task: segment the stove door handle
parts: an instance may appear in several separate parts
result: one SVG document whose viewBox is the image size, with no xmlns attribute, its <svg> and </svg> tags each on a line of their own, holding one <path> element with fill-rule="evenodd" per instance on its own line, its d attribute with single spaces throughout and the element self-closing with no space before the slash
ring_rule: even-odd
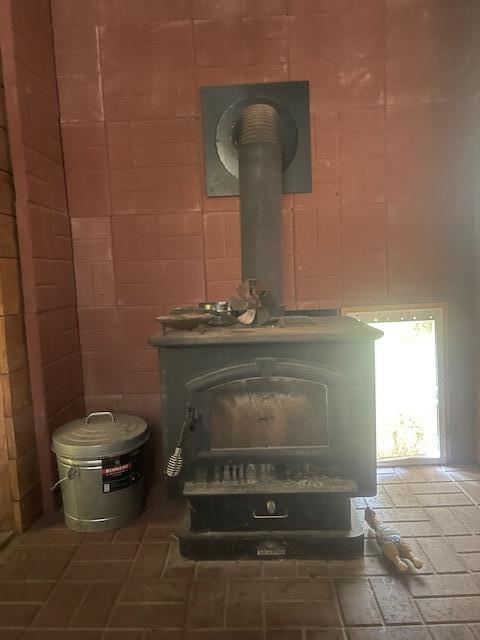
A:
<svg viewBox="0 0 480 640">
<path fill-rule="evenodd" d="M 253 513 L 253 517 L 256 519 L 285 519 L 289 517 L 288 510 L 283 514 L 274 515 L 267 514 L 269 515 L 263 514 L 258 514 L 255 510 L 251 513 Z"/>
</svg>

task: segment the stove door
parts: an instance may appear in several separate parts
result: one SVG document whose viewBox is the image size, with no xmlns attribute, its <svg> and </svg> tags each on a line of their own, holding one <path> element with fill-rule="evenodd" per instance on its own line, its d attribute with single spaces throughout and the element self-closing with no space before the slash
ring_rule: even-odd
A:
<svg viewBox="0 0 480 640">
<path fill-rule="evenodd" d="M 338 448 L 344 446 L 343 439 L 347 431 L 342 426 L 349 422 L 351 407 L 348 379 L 341 373 L 299 361 L 271 358 L 258 358 L 253 361 L 207 372 L 187 383 L 187 403 L 197 411 L 198 418 L 195 430 L 191 435 L 190 453 L 192 457 L 232 460 L 246 457 L 253 460 L 270 460 L 273 456 L 278 459 L 301 455 L 315 457 L 321 454 L 326 458 Z"/>
</svg>

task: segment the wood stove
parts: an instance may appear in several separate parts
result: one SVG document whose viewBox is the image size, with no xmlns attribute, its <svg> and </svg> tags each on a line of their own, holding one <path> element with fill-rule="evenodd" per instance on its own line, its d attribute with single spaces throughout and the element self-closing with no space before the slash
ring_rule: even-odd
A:
<svg viewBox="0 0 480 640">
<path fill-rule="evenodd" d="M 374 495 L 376 490 L 374 395 L 374 341 L 382 333 L 348 317 L 287 317 L 273 324 L 255 327 L 203 327 L 194 331 L 173 331 L 151 337 L 149 342 L 158 348 L 162 383 L 162 416 L 165 462 L 177 443 L 183 422 L 188 419 L 188 431 L 184 438 L 184 468 L 178 482 L 190 504 L 191 530 L 181 538 L 181 552 L 188 557 L 289 556 L 310 556 L 326 553 L 361 553 L 363 549 L 362 529 L 351 512 L 350 497 Z"/>
<path fill-rule="evenodd" d="M 216 196 L 240 190 L 242 277 L 246 281 L 230 304 L 238 319 L 236 326 L 202 326 L 192 331 L 170 330 L 150 338 L 150 343 L 158 348 L 162 382 L 162 420 L 166 474 L 174 477 L 183 465 L 181 475 L 174 481 L 189 501 L 190 523 L 181 539 L 181 553 L 191 558 L 286 557 L 311 557 L 328 553 L 357 555 L 363 552 L 363 530 L 351 508 L 351 497 L 376 494 L 374 391 L 374 341 L 382 333 L 353 318 L 285 316 L 280 302 L 282 287 L 281 232 L 281 191 L 310 188 L 308 82 L 204 89 L 204 127 L 207 192 Z M 226 182 L 218 173 L 222 163 L 229 176 Z"/>
</svg>

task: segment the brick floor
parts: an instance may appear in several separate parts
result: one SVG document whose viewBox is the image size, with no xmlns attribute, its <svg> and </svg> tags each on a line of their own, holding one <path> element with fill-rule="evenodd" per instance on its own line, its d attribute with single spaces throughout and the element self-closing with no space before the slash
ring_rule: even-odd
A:
<svg viewBox="0 0 480 640">
<path fill-rule="evenodd" d="M 373 538 L 366 539 L 364 558 L 355 560 L 208 562 L 193 563 L 180 558 L 174 533 L 182 516 L 181 508 L 151 493 L 144 516 L 132 526 L 116 532 L 83 535 L 65 529 L 60 516 L 37 523 L 31 532 L 17 538 L 0 553 L 0 640 L 411 640 L 480 640 L 480 466 L 462 468 L 414 467 L 379 469 L 379 491 L 377 497 L 354 501 L 361 516 L 366 502 L 376 508 L 381 517 L 408 537 L 417 554 L 425 560 L 424 569 L 399 576 L 381 554 Z"/>
</svg>

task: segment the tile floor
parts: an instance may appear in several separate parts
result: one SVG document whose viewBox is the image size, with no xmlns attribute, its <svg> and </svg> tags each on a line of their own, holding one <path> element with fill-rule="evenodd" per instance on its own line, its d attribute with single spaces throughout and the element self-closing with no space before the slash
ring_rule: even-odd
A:
<svg viewBox="0 0 480 640">
<path fill-rule="evenodd" d="M 150 495 L 145 513 L 137 523 L 115 533 L 79 534 L 63 528 L 60 518 L 39 522 L 32 531 L 18 538 L 0 554 L 0 640 L 370 640 L 480 640 L 480 466 L 457 469 L 434 467 L 379 469 L 379 495 L 366 501 L 405 536 L 425 561 L 424 569 L 400 577 L 380 554 L 374 539 L 367 539 L 364 559 L 349 561 L 191 562 L 180 559 L 173 534 L 182 514 L 178 506 Z M 361 512 L 366 500 L 358 498 L 356 505 Z"/>
</svg>

